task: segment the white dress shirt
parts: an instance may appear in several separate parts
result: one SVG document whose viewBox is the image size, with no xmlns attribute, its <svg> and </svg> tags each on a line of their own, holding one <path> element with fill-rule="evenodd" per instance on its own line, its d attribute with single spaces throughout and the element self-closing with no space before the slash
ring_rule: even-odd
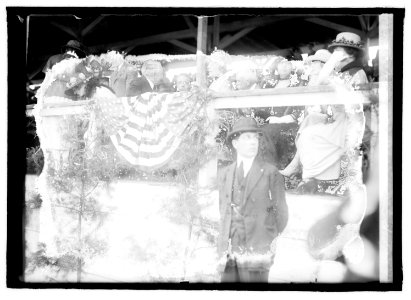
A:
<svg viewBox="0 0 411 300">
<path fill-rule="evenodd" d="M 154 90 L 154 85 L 155 85 L 149 78 L 145 77 L 146 78 L 148 82 L 151 87 L 152 90 Z"/>
<path fill-rule="evenodd" d="M 241 162 L 243 163 L 244 177 L 246 177 L 249 171 L 250 170 L 255 157 L 249 158 L 243 157 L 239 155 L 237 155 L 237 169 L 240 166 Z"/>
</svg>

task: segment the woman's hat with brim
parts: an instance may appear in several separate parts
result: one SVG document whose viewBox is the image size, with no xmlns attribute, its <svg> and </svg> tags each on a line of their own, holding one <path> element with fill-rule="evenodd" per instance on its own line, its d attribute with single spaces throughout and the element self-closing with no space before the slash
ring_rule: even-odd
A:
<svg viewBox="0 0 411 300">
<path fill-rule="evenodd" d="M 336 39 L 332 41 L 332 42 L 328 47 L 332 52 L 334 48 L 338 46 L 354 48 L 356 49 L 363 50 L 363 44 L 360 36 L 354 33 L 348 32 L 342 32 L 337 35 Z"/>
<path fill-rule="evenodd" d="M 67 42 L 67 44 L 62 47 L 63 51 L 70 50 L 74 50 L 82 52 L 85 55 L 89 54 L 84 45 L 82 45 L 79 41 L 75 40 L 71 40 Z"/>
<path fill-rule="evenodd" d="M 237 120 L 232 129 L 228 134 L 227 137 L 227 141 L 230 145 L 232 140 L 233 139 L 238 136 L 242 133 L 247 132 L 256 132 L 260 133 L 262 132 L 260 128 L 259 128 L 255 119 L 250 117 L 241 117 L 241 118 Z"/>
<path fill-rule="evenodd" d="M 309 62 L 318 61 L 322 61 L 320 62 L 326 63 L 329 59 L 331 56 L 331 52 L 325 49 L 321 49 L 317 51 L 316 52 L 315 54 L 308 57 L 307 60 Z"/>
</svg>

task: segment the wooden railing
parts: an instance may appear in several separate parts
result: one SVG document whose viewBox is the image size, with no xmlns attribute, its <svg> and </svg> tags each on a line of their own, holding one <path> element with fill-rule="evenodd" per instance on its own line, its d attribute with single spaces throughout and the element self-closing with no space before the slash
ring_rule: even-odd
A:
<svg viewBox="0 0 411 300">
<path fill-rule="evenodd" d="M 326 104 L 348 104 L 361 103 L 366 104 L 370 101 L 365 97 L 357 98 L 337 97 L 335 88 L 331 86 L 307 86 L 301 87 L 270 89 L 246 90 L 226 92 L 217 92 L 214 94 L 215 98 L 211 103 L 215 109 L 241 108 L 248 107 L 268 107 L 291 106 L 300 106 Z M 80 114 L 85 113 L 85 106 L 94 100 L 83 100 L 64 103 L 43 104 L 42 116 L 57 115 L 63 115 Z M 365 90 L 373 90 L 378 89 L 378 83 L 373 83 L 362 87 L 358 92 L 362 92 Z M 31 104 L 26 106 L 26 112 L 27 116 L 33 116 L 32 111 L 35 105 Z"/>
</svg>

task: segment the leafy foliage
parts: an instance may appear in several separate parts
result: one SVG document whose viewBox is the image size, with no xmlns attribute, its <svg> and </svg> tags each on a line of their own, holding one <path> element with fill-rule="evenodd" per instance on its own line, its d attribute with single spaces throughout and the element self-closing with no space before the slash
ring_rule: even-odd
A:
<svg viewBox="0 0 411 300">
<path fill-rule="evenodd" d="M 39 145 L 34 147 L 26 148 L 26 170 L 27 174 L 40 174 L 43 168 L 44 164 L 44 158 L 42 150 Z"/>
</svg>

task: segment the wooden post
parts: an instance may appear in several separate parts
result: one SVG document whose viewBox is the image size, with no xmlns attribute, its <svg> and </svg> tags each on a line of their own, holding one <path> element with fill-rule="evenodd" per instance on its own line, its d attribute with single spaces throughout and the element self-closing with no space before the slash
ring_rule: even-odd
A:
<svg viewBox="0 0 411 300">
<path fill-rule="evenodd" d="M 200 87 L 205 88 L 207 87 L 206 69 L 206 65 L 207 33 L 208 21 L 207 17 L 201 16 L 198 17 L 197 40 L 197 83 Z"/>
<path fill-rule="evenodd" d="M 392 124 L 393 114 L 392 116 L 393 94 L 392 80 L 393 72 L 393 14 L 383 14 L 379 16 L 379 79 L 380 83 L 379 88 L 379 118 L 378 135 L 379 143 L 378 147 L 379 155 L 379 196 L 380 214 L 379 221 L 380 225 L 379 232 L 379 252 L 380 258 L 379 262 L 380 282 L 392 282 L 393 278 L 392 261 L 392 249 L 393 211 L 392 176 L 393 172 L 392 165 Z"/>
<path fill-rule="evenodd" d="M 26 63 L 27 65 L 28 57 L 28 53 L 29 37 L 29 29 L 30 19 L 30 15 L 28 15 L 26 19 Z"/>
<path fill-rule="evenodd" d="M 212 45 L 213 49 L 212 49 L 213 51 L 216 46 L 218 49 L 220 37 L 220 18 L 219 16 L 215 16 L 214 18 L 213 29 L 213 41 Z"/>
</svg>

